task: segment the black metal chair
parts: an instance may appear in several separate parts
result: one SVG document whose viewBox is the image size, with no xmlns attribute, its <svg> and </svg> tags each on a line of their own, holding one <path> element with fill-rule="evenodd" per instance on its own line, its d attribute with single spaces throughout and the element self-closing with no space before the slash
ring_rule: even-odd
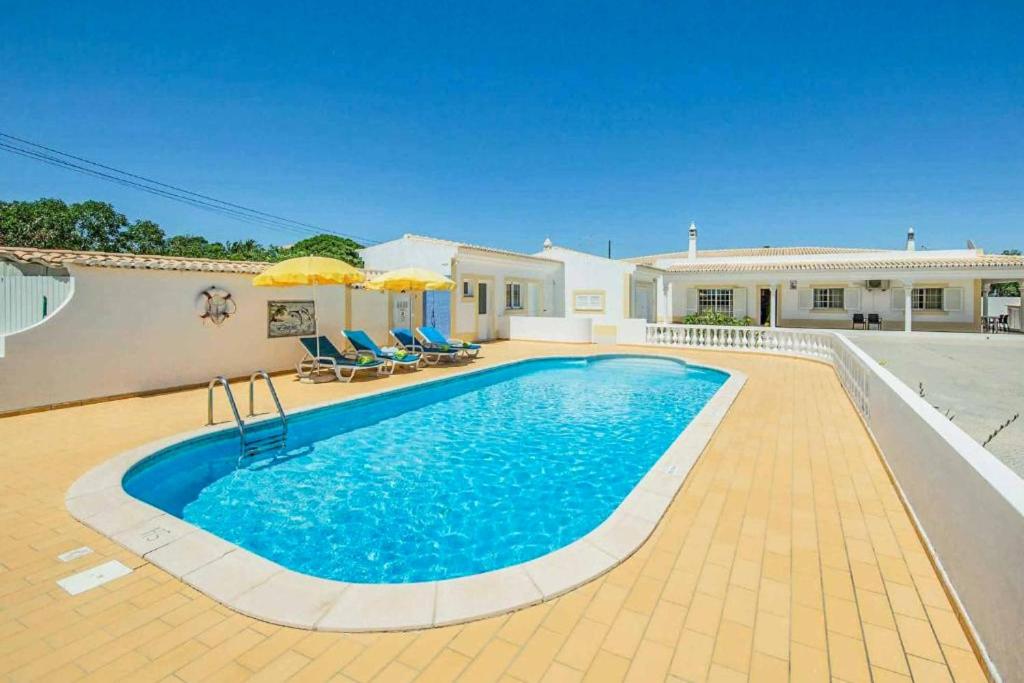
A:
<svg viewBox="0 0 1024 683">
<path fill-rule="evenodd" d="M 874 324 L 880 332 L 882 328 L 882 320 L 879 314 L 875 313 L 869 313 L 868 318 L 867 325 L 869 330 Z"/>
<path fill-rule="evenodd" d="M 860 313 L 854 313 L 852 317 L 852 322 L 851 329 L 855 329 L 859 326 L 863 329 L 867 329 L 867 323 L 864 314 Z"/>
</svg>

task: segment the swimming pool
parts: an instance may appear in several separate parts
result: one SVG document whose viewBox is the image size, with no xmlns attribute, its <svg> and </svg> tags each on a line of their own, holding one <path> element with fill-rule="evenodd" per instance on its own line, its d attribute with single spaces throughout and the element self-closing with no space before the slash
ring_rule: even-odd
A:
<svg viewBox="0 0 1024 683">
<path fill-rule="evenodd" d="M 297 414 L 290 419 L 288 453 L 237 466 L 238 435 L 226 431 L 176 444 L 133 466 L 122 479 L 128 494 L 287 568 L 316 577 L 354 583 L 402 584 L 464 577 L 526 562 L 573 543 L 604 523 L 727 379 L 726 373 L 665 358 L 633 356 L 529 360 Z"/>
</svg>

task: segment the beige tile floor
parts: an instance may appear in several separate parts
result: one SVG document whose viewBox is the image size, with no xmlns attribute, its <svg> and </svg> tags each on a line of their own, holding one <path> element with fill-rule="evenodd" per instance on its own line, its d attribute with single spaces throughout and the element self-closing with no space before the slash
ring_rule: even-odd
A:
<svg viewBox="0 0 1024 683">
<path fill-rule="evenodd" d="M 503 616 L 447 628 L 388 634 L 317 633 L 269 625 L 230 611 L 73 520 L 62 505 L 65 490 L 82 472 L 122 450 L 203 424 L 206 398 L 202 389 L 96 404 L 0 419 L 0 676 L 12 680 L 94 680 L 441 681 L 703 681 L 984 681 L 982 670 L 872 444 L 829 367 L 800 359 L 689 351 L 677 355 L 746 372 L 749 381 L 652 537 L 634 556 L 604 576 L 556 600 Z M 276 381 L 288 408 L 461 370 L 446 367 L 403 377 L 310 386 L 282 377 Z M 75 597 L 67 596 L 54 581 L 111 558 L 135 568 L 131 575 Z M 507 342 L 489 345 L 477 366 L 517 357 L 588 352 L 594 348 Z M 56 555 L 85 544 L 97 552 L 69 563 L 58 562 Z"/>
</svg>

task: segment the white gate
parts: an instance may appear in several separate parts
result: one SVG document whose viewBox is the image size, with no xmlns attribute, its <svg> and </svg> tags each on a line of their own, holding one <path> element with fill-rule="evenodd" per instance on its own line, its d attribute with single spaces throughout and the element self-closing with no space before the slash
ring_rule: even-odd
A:
<svg viewBox="0 0 1024 683">
<path fill-rule="evenodd" d="M 58 308 L 69 297 L 72 287 L 72 279 L 68 276 L 44 276 L 0 275 L 0 335 L 10 334 L 26 328 L 39 322 Z"/>
</svg>

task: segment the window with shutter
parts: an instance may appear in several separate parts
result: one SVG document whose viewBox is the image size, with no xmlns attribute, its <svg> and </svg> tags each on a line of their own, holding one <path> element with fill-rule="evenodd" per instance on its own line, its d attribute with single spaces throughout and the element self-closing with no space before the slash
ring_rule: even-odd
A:
<svg viewBox="0 0 1024 683">
<path fill-rule="evenodd" d="M 905 289 L 900 287 L 895 287 L 891 289 L 891 308 L 894 310 L 905 310 Z"/>
<path fill-rule="evenodd" d="M 733 310 L 732 315 L 736 318 L 744 318 L 747 314 L 747 290 L 742 288 L 733 289 Z"/>
<path fill-rule="evenodd" d="M 943 290 L 943 310 L 950 312 L 954 312 L 963 310 L 963 288 L 947 288 Z"/>
<path fill-rule="evenodd" d="M 815 288 L 813 291 L 813 308 L 818 309 L 840 309 L 844 307 L 844 289 L 840 288 Z"/>
<path fill-rule="evenodd" d="M 715 288 L 717 289 L 702 289 L 698 290 L 698 302 L 699 312 L 707 312 L 722 313 L 731 316 L 733 315 L 733 289 Z"/>
<path fill-rule="evenodd" d="M 862 289 L 854 287 L 845 289 L 844 300 L 846 310 L 851 311 L 856 311 L 861 309 Z"/>
<path fill-rule="evenodd" d="M 688 288 L 686 291 L 686 313 L 696 313 L 698 310 L 698 293 L 696 289 L 692 288 Z"/>
</svg>

